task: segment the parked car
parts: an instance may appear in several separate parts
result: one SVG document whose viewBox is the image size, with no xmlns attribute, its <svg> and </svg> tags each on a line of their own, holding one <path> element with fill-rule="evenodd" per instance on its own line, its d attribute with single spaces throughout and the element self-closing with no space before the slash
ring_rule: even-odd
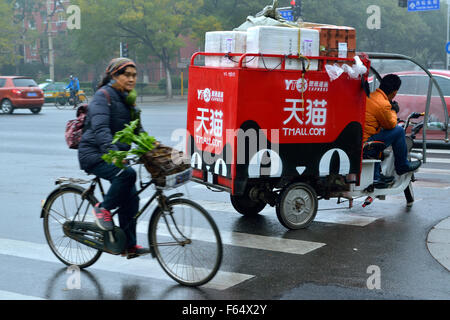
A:
<svg viewBox="0 0 450 320">
<path fill-rule="evenodd" d="M 430 78 L 424 71 L 404 71 L 402 72 L 394 72 L 402 79 L 402 84 L 394 100 L 397 101 L 400 107 L 399 118 L 406 119 L 409 114 L 413 112 L 424 112 L 426 107 L 428 87 Z M 429 70 L 441 89 L 445 101 L 448 114 L 450 114 L 450 70 Z M 444 111 L 441 99 L 435 86 L 433 86 L 430 103 L 429 122 L 444 122 Z M 438 140 L 443 141 L 445 134 L 439 130 L 427 130 L 427 140 Z M 420 133 L 416 138 L 420 141 L 422 137 Z"/>
<path fill-rule="evenodd" d="M 70 93 L 65 93 L 65 88 L 66 88 L 68 84 L 63 82 L 45 82 L 38 85 L 42 90 L 43 90 L 44 94 L 45 103 L 51 103 L 55 102 L 55 99 L 62 93 L 67 94 L 67 96 L 70 96 Z"/>
<path fill-rule="evenodd" d="M 70 102 L 69 100 L 70 94 L 70 90 L 66 89 L 69 83 L 61 82 L 52 82 L 50 79 L 49 81 L 39 84 L 39 86 L 44 92 L 45 103 L 55 103 L 57 99 L 60 106 Z M 87 103 L 87 98 L 85 93 L 83 90 L 79 90 L 78 93 L 79 96 L 84 97 L 82 101 Z"/>
<path fill-rule="evenodd" d="M 22 108 L 26 108 L 35 114 L 39 113 L 44 103 L 44 95 L 42 90 L 32 78 L 19 76 L 0 76 L 0 106 L 3 113 L 11 114 L 15 109 Z"/>
</svg>

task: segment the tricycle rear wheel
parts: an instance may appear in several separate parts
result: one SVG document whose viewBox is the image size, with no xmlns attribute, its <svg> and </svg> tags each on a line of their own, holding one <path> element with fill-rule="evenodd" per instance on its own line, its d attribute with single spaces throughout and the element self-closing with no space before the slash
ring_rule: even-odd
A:
<svg viewBox="0 0 450 320">
<path fill-rule="evenodd" d="M 318 201 L 316 192 L 311 186 L 305 183 L 293 183 L 285 188 L 280 195 L 280 198 L 276 206 L 277 218 L 284 227 L 294 230 L 306 228 L 311 224 L 317 214 L 318 206 Z"/>
<path fill-rule="evenodd" d="M 265 208 L 266 204 L 263 200 L 254 200 L 250 198 L 250 192 L 251 188 L 247 187 L 243 195 L 230 195 L 230 199 L 233 206 L 236 211 L 243 215 L 248 216 L 253 216 L 258 214 Z"/>
</svg>

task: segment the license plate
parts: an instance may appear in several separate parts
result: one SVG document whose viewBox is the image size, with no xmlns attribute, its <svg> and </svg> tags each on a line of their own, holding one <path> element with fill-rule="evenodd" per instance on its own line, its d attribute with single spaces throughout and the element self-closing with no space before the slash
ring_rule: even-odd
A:
<svg viewBox="0 0 450 320">
<path fill-rule="evenodd" d="M 36 97 L 37 95 L 37 93 L 33 92 L 31 93 L 27 93 L 27 96 L 30 97 Z"/>
</svg>

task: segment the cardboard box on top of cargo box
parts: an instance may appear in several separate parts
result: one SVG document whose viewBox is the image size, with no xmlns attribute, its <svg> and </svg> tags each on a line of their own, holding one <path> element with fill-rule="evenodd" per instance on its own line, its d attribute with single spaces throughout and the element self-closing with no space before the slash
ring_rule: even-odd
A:
<svg viewBox="0 0 450 320">
<path fill-rule="evenodd" d="M 336 57 L 341 58 L 353 58 L 356 53 L 356 32 L 355 28 L 343 26 L 314 26 L 313 29 L 319 30 L 320 34 L 320 56 Z"/>
</svg>

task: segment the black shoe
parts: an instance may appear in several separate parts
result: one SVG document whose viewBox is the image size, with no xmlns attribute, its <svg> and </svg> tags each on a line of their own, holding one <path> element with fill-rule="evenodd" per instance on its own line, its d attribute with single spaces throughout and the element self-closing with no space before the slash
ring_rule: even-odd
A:
<svg viewBox="0 0 450 320">
<path fill-rule="evenodd" d="M 400 175 L 417 170 L 421 165 L 421 161 L 411 161 L 404 167 L 399 170 L 396 170 L 397 174 Z"/>
<path fill-rule="evenodd" d="M 374 188 L 379 189 L 383 189 L 388 188 L 388 183 L 385 182 L 380 180 L 374 180 L 373 184 Z"/>
<path fill-rule="evenodd" d="M 394 180 L 395 179 L 394 176 L 386 176 L 382 174 L 380 174 L 380 178 L 379 180 L 388 184 L 392 183 Z"/>
</svg>

